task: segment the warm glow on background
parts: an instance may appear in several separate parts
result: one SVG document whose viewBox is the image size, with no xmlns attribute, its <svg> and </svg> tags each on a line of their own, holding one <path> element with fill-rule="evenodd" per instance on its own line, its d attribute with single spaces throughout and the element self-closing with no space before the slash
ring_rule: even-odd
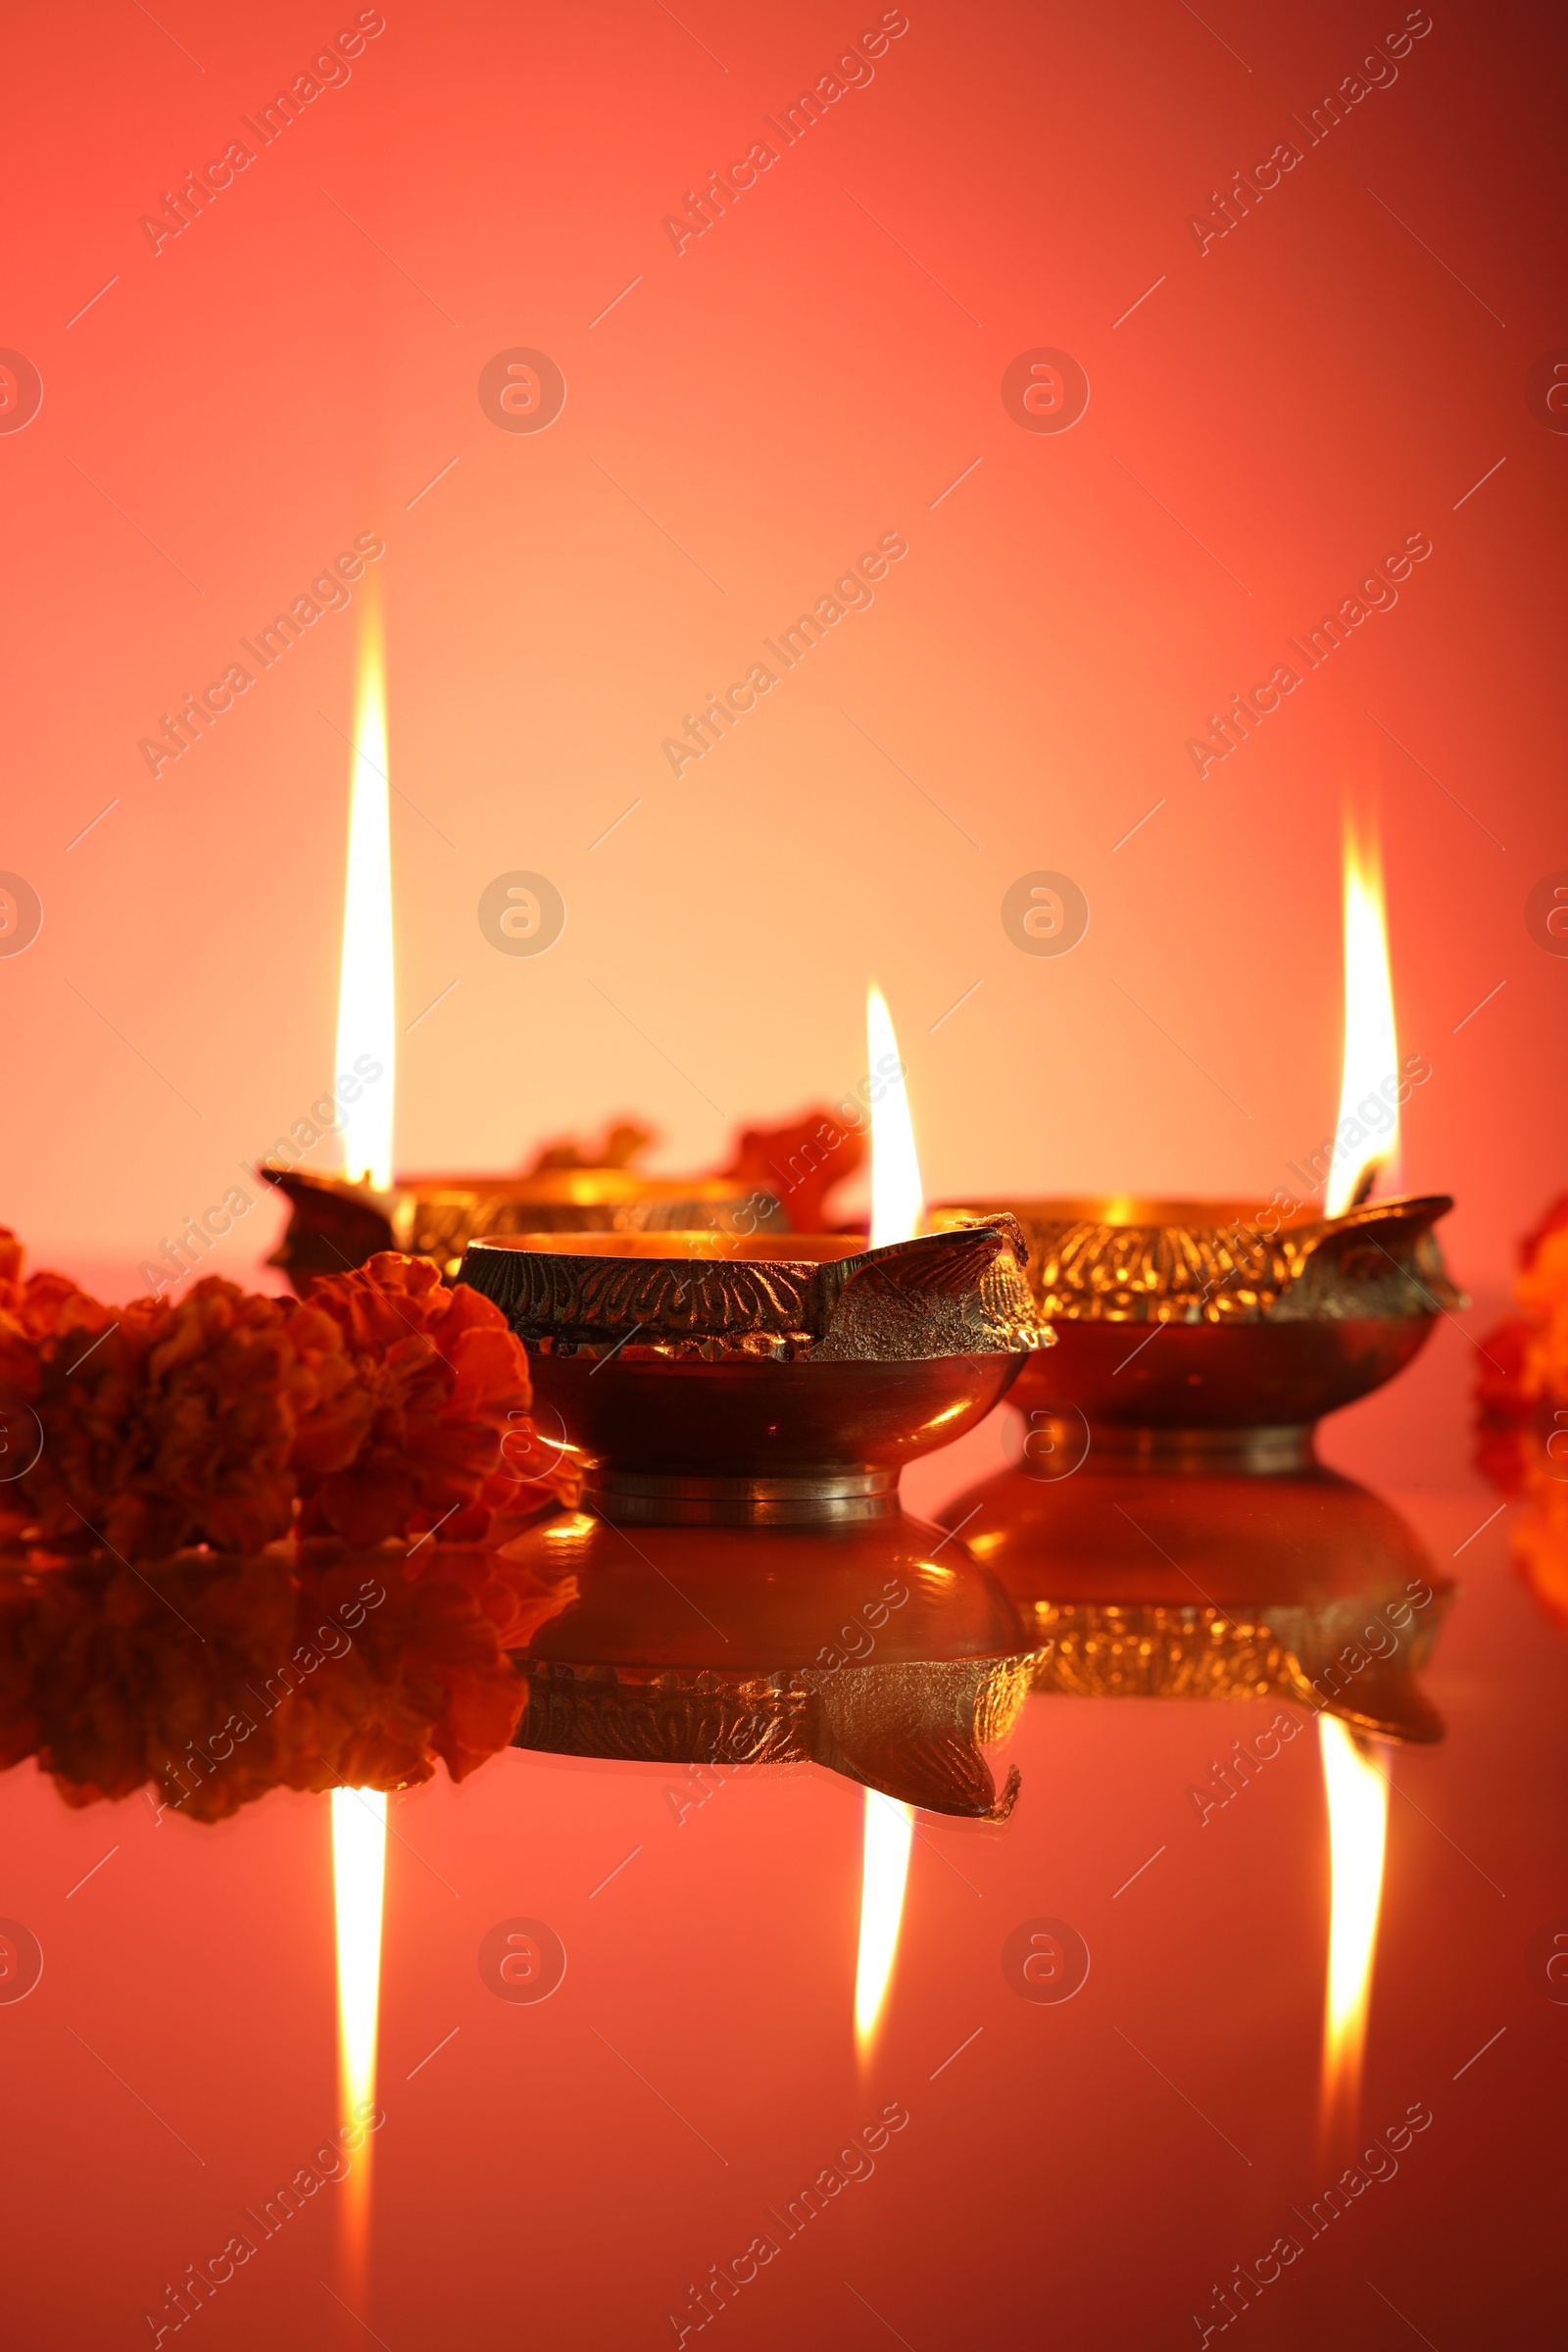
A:
<svg viewBox="0 0 1568 2352">
<path fill-rule="evenodd" d="M 1318 1716 L 1330 1837 L 1331 1903 L 1323 2069 L 1323 2115 L 1327 2127 L 1339 2116 L 1352 2122 L 1357 2101 L 1384 1874 L 1389 1796 L 1388 1779 L 1340 1720 L 1324 1712 Z"/>
<path fill-rule="evenodd" d="M 350 1177 L 385 1191 L 392 1182 L 395 1054 L 395 991 L 389 794 L 384 674 L 379 624 L 373 615 L 367 623 L 362 650 L 351 770 L 350 817 L 337 1036 L 337 1072 L 352 1073 L 357 1058 L 368 1054 L 382 1065 L 384 1074 L 345 1109 L 344 1167 Z"/>
<path fill-rule="evenodd" d="M 874 1248 L 912 1238 L 918 1232 L 924 1207 L 919 1168 L 906 1085 L 902 1076 L 894 1076 L 872 1107 L 870 1242 Z M 898 1068 L 900 1058 L 891 1014 L 879 989 L 872 984 L 867 998 L 867 1036 L 868 1073 L 879 1080 Z"/>
<path fill-rule="evenodd" d="M 11 539 L 29 551 L 1 586 L 18 779 L 0 862 L 39 893 L 42 931 L 0 964 L 10 1138 L 0 1212 L 46 1263 L 86 1248 L 127 1270 L 297 1123 L 333 1078 L 347 782 L 363 627 L 377 603 L 396 732 L 397 1155 L 404 1167 L 499 1170 L 624 1112 L 657 1127 L 665 1173 L 721 1166 L 734 1135 L 858 1084 L 866 974 L 898 1008 L 929 1199 L 1043 1193 L 1268 1197 L 1326 1132 L 1340 1079 L 1340 774 L 1377 794 L 1395 919 L 1400 1036 L 1445 1060 L 1402 1109 L 1407 1177 L 1457 1196 L 1448 1254 L 1472 1291 L 1511 1280 L 1514 1241 L 1564 1181 L 1560 942 L 1526 919 L 1527 894 L 1565 865 L 1553 675 L 1564 625 L 1562 397 L 1527 394 L 1526 371 L 1568 340 L 1532 172 L 1554 139 L 1555 12 L 1524 11 L 1499 46 L 1483 12 L 1442 12 L 1326 133 L 1312 120 L 1378 32 L 1347 0 L 1314 11 L 1093 10 L 909 8 L 805 131 L 786 113 L 873 25 L 826 5 L 536 11 L 399 8 L 275 136 L 258 112 L 333 37 L 326 19 L 149 3 L 100 12 L 64 76 L 46 10 L 16 13 L 11 307 L 3 338 L 39 369 L 42 407 L 0 442 Z M 569 916 L 549 953 L 514 955 L 478 919 L 485 891 L 523 872 L 548 877 Z M 1004 917 L 1009 891 L 1054 872 L 1081 888 L 1094 919 L 1068 954 Z M 558 367 L 567 395 L 548 428 L 489 387 L 530 350 Z M 1079 364 L 1092 394 L 1072 427 L 1014 385 L 1052 350 Z M 211 199 L 184 176 L 244 136 L 256 158 Z M 1311 134 L 1262 200 L 1231 174 Z M 764 139 L 778 156 L 744 192 L 711 176 Z M 188 183 L 185 225 L 152 245 L 140 220 Z M 701 234 L 665 226 L 709 187 Z M 808 653 L 787 632 L 821 608 Z"/>
<path fill-rule="evenodd" d="M 1368 1132 L 1365 1141 L 1346 1145 L 1337 1141 L 1325 1198 L 1327 1214 L 1334 1215 L 1350 1206 L 1376 1174 L 1396 1164 L 1399 1143 L 1397 1109 L 1391 1099 L 1398 1069 L 1393 989 L 1388 951 L 1381 859 L 1374 835 L 1359 838 L 1348 823 L 1345 851 L 1344 908 L 1345 1048 L 1337 1135 L 1348 1119 L 1370 1127 L 1357 1108 L 1372 1097 L 1380 1106 L 1374 1117 L 1394 1121 L 1380 1134 Z"/>
<path fill-rule="evenodd" d="M 856 2037 L 862 2056 L 869 2052 L 883 2009 L 898 1945 L 912 1842 L 913 1810 L 867 1788 L 864 1798 L 862 1887 L 855 2002 Z"/>
</svg>

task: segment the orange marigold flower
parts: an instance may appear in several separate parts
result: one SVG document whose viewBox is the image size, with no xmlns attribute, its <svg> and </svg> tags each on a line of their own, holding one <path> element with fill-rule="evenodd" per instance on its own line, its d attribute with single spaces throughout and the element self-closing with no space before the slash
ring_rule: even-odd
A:
<svg viewBox="0 0 1568 2352">
<path fill-rule="evenodd" d="M 1565 1465 L 1546 1454 L 1526 1457 L 1522 1482 L 1523 1508 L 1516 1517 L 1510 1535 L 1510 1552 L 1514 1565 L 1542 1608 L 1557 1627 L 1568 1632 L 1568 1481 L 1562 1476 Z"/>
<path fill-rule="evenodd" d="M 111 1310 L 92 1299 L 68 1276 L 44 1270 L 24 1279 L 24 1250 L 10 1229 L 0 1227 L 0 1401 L 27 1400 L 38 1387 L 37 1343 L 55 1336 L 68 1319 L 80 1327 L 101 1330 L 111 1318 Z"/>
<path fill-rule="evenodd" d="M 163 1556 L 194 1543 L 251 1552 L 290 1530 L 295 1494 L 292 1454 L 299 1427 L 318 1409 L 333 1410 L 352 1374 L 325 1324 L 294 1341 L 291 1302 L 247 1294 L 220 1277 L 205 1277 L 178 1300 L 138 1299 L 115 1311 L 84 1296 L 34 1289 L 60 1278 L 35 1277 L 23 1315 L 38 1328 L 17 1331 L 10 1350 L 0 1349 L 0 1376 L 34 1413 L 44 1441 L 37 1461 L 23 1478 L 4 1532 L 27 1542 L 103 1544 L 128 1559 Z"/>
<path fill-rule="evenodd" d="M 1568 1407 L 1568 1195 L 1554 1203 L 1520 1247 L 1521 1269 L 1513 1289 L 1519 1313 L 1499 1325 L 1482 1341 L 1475 1395 L 1480 1432 L 1478 1461 L 1483 1470 L 1505 1486 L 1517 1478 L 1518 1466 L 1510 1452 L 1509 1436 L 1544 1418 L 1544 1407 Z"/>
<path fill-rule="evenodd" d="M 211 1276 L 176 1299 L 144 1298 L 111 1309 L 57 1273 L 24 1276 L 16 1237 L 0 1232 L 0 1433 L 26 1471 L 0 1481 L 0 1544 L 79 1551 L 96 1543 L 129 1560 L 166 1556 L 192 1544 L 251 1552 L 291 1531 L 298 1496 L 307 1499 L 302 1531 L 325 1530 L 362 1545 L 440 1528 L 450 1541 L 480 1540 L 499 1517 L 519 1521 L 569 1496 L 570 1483 L 532 1437 L 526 1356 L 496 1307 L 469 1288 L 447 1289 L 428 1262 L 384 1252 L 361 1271 L 321 1281 L 305 1302 L 256 1296 Z"/>
<path fill-rule="evenodd" d="M 342 1395 L 325 1418 L 345 1432 L 364 1415 L 362 1439 L 353 1452 L 309 1430 L 295 1451 L 307 1528 L 329 1530 L 360 1545 L 440 1525 L 447 1539 L 471 1540 L 484 1535 L 496 1510 L 516 1494 L 502 1455 L 503 1442 L 527 1412 L 531 1397 L 525 1353 L 495 1304 L 465 1285 L 446 1289 L 436 1268 L 423 1260 L 386 1251 L 352 1273 L 318 1280 L 295 1315 L 328 1319 L 339 1328 L 361 1396 Z"/>
</svg>

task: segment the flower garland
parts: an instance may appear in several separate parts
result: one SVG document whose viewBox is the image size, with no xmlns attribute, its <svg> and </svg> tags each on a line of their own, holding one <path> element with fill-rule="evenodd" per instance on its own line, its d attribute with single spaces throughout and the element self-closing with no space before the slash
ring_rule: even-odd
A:
<svg viewBox="0 0 1568 2352">
<path fill-rule="evenodd" d="M 1513 1289 L 1518 1314 L 1503 1321 L 1482 1343 L 1476 1393 L 1481 1466 L 1504 1485 L 1518 1454 L 1517 1438 L 1535 1426 L 1551 1423 L 1557 1431 L 1568 1429 L 1568 1195 L 1562 1196 L 1519 1246 L 1520 1269 Z M 1555 1447 L 1568 1455 L 1568 1441 Z"/>
<path fill-rule="evenodd" d="M 1568 1197 L 1557 1200 L 1522 1243 L 1513 1298 L 1519 1311 L 1485 1337 L 1476 1386 L 1477 1466 L 1521 1506 L 1510 1525 L 1510 1549 L 1515 1565 L 1544 1611 L 1557 1625 L 1568 1631 Z"/>
<path fill-rule="evenodd" d="M 74 1808 L 151 1790 L 157 1809 L 211 1824 L 274 1789 L 403 1788 L 430 1779 L 440 1764 L 456 1782 L 511 1743 L 528 1695 L 511 1654 L 577 1594 L 570 1576 L 546 1582 L 506 1549 L 424 1542 L 406 1553 L 389 1545 L 367 1550 L 318 1540 L 247 1556 L 189 1552 L 137 1569 L 102 1551 L 0 1578 L 0 1770 L 33 1757 Z"/>
<path fill-rule="evenodd" d="M 220 1277 L 205 1277 L 177 1299 L 141 1298 L 113 1309 L 56 1272 L 24 1275 L 24 1251 L 13 1234 L 0 1228 L 0 1408 L 10 1460 L 25 1465 L 0 1484 L 0 1547 L 46 1561 L 100 1548 L 130 1564 L 201 1545 L 219 1553 L 253 1553 L 288 1535 L 332 1534 L 360 1546 L 437 1531 L 448 1541 L 483 1542 L 497 1521 L 575 1499 L 570 1471 L 538 1474 L 526 1355 L 496 1306 L 466 1286 L 446 1289 L 434 1265 L 388 1251 L 352 1272 L 319 1280 L 304 1301 L 252 1294 Z"/>
</svg>

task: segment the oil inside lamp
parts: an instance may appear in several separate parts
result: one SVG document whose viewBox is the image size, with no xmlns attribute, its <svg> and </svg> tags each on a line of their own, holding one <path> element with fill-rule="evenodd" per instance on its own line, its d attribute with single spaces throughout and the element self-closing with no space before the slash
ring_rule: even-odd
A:
<svg viewBox="0 0 1568 2352">
<path fill-rule="evenodd" d="M 378 616 L 371 615 L 362 648 L 356 717 L 337 1039 L 337 1070 L 352 1071 L 358 1058 L 367 1054 L 382 1065 L 383 1076 L 346 1109 L 343 1143 L 345 1175 L 380 1193 L 389 1191 L 393 1180 L 393 1106 L 395 1049 L 395 996 L 389 802 L 383 663 Z"/>
<path fill-rule="evenodd" d="M 1389 1782 L 1369 1751 L 1343 1722 L 1325 1711 L 1318 1716 L 1330 1837 L 1331 1892 L 1322 2085 L 1322 2120 L 1326 2140 L 1354 2130 L 1384 1872 L 1389 1797 Z"/>
<path fill-rule="evenodd" d="M 1380 1176 L 1396 1180 L 1399 1141 L 1396 1105 L 1383 1092 L 1398 1069 L 1393 990 L 1388 950 L 1381 860 L 1375 835 L 1361 836 L 1348 823 L 1345 846 L 1344 906 L 1345 1033 L 1342 1088 L 1334 1152 L 1325 1195 L 1325 1213 L 1333 1218 L 1368 1199 Z M 1379 1133 L 1365 1134 L 1362 1113 L 1369 1101 L 1378 1105 Z M 1347 1129 L 1364 1128 L 1361 1142 L 1344 1142 Z"/>
<path fill-rule="evenodd" d="M 857 2043 L 863 2060 L 869 2054 L 886 1997 L 899 1938 L 912 1840 L 913 1809 L 868 1788 L 864 1792 L 862 1886 L 855 2003 Z M 891 1083 L 871 1108 L 871 1247 L 913 1239 L 923 1220 L 923 1196 L 906 1091 L 902 1076 Z M 872 984 L 867 999 L 867 1069 L 880 1074 L 889 1067 L 902 1068 L 890 1013 L 881 992 Z"/>
</svg>

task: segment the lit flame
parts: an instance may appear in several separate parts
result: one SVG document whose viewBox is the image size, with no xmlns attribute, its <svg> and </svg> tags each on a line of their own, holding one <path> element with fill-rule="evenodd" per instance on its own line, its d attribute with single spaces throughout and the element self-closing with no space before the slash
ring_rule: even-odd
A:
<svg viewBox="0 0 1568 2352">
<path fill-rule="evenodd" d="M 904 1073 L 889 1010 L 880 991 L 873 984 L 868 991 L 867 1013 L 868 1071 L 871 1078 L 885 1081 L 885 1090 L 871 1107 L 872 1147 L 870 1241 L 872 1248 L 911 1239 L 918 1233 L 923 1214 L 923 1196 Z"/>
<path fill-rule="evenodd" d="M 857 2041 L 863 2057 L 869 2052 L 884 2004 L 898 1945 L 912 1840 L 912 1808 L 868 1788 L 864 1792 L 862 1887 L 855 2005 Z M 873 984 L 867 999 L 868 1072 L 887 1084 L 872 1107 L 870 1245 L 878 1247 L 914 1238 L 920 1229 L 924 1203 L 910 1113 L 894 1029 L 885 999 Z"/>
<path fill-rule="evenodd" d="M 340 2113 L 345 2124 L 362 2119 L 374 2101 L 386 1839 L 387 1796 L 380 1792 L 343 1787 L 331 1793 L 337 1971 Z M 363 2283 L 368 2218 L 371 2139 L 366 2134 L 349 2177 L 342 2210 L 344 2273 L 351 2286 Z"/>
<path fill-rule="evenodd" d="M 356 719 L 335 1071 L 365 1077 L 364 1060 L 381 1064 L 379 1072 L 345 1111 L 344 1165 L 347 1176 L 385 1192 L 392 1184 L 395 1004 L 388 769 L 384 685 L 379 626 L 372 616 L 364 640 Z"/>
<path fill-rule="evenodd" d="M 884 2005 L 898 1945 L 912 1841 L 913 1816 L 911 1807 L 867 1788 L 864 1792 L 862 1889 L 855 2002 L 857 2042 L 863 2058 L 869 2051 Z"/>
<path fill-rule="evenodd" d="M 1345 849 L 1344 949 L 1345 956 L 1345 1042 L 1341 1101 L 1325 1204 L 1327 1215 L 1337 1215 L 1368 1196 L 1379 1173 L 1397 1161 L 1398 1112 L 1391 1098 L 1398 1068 L 1393 991 L 1388 953 L 1381 862 L 1375 838 L 1359 841 L 1348 825 Z M 1360 1131 L 1359 1140 L 1344 1141 L 1348 1129 Z"/>
<path fill-rule="evenodd" d="M 1341 1720 L 1325 1712 L 1318 1716 L 1330 1834 L 1331 1898 L 1323 2076 L 1323 2112 L 1326 2131 L 1340 2121 L 1352 2128 L 1357 2102 L 1384 1872 L 1389 1799 L 1389 1781 Z"/>
</svg>

